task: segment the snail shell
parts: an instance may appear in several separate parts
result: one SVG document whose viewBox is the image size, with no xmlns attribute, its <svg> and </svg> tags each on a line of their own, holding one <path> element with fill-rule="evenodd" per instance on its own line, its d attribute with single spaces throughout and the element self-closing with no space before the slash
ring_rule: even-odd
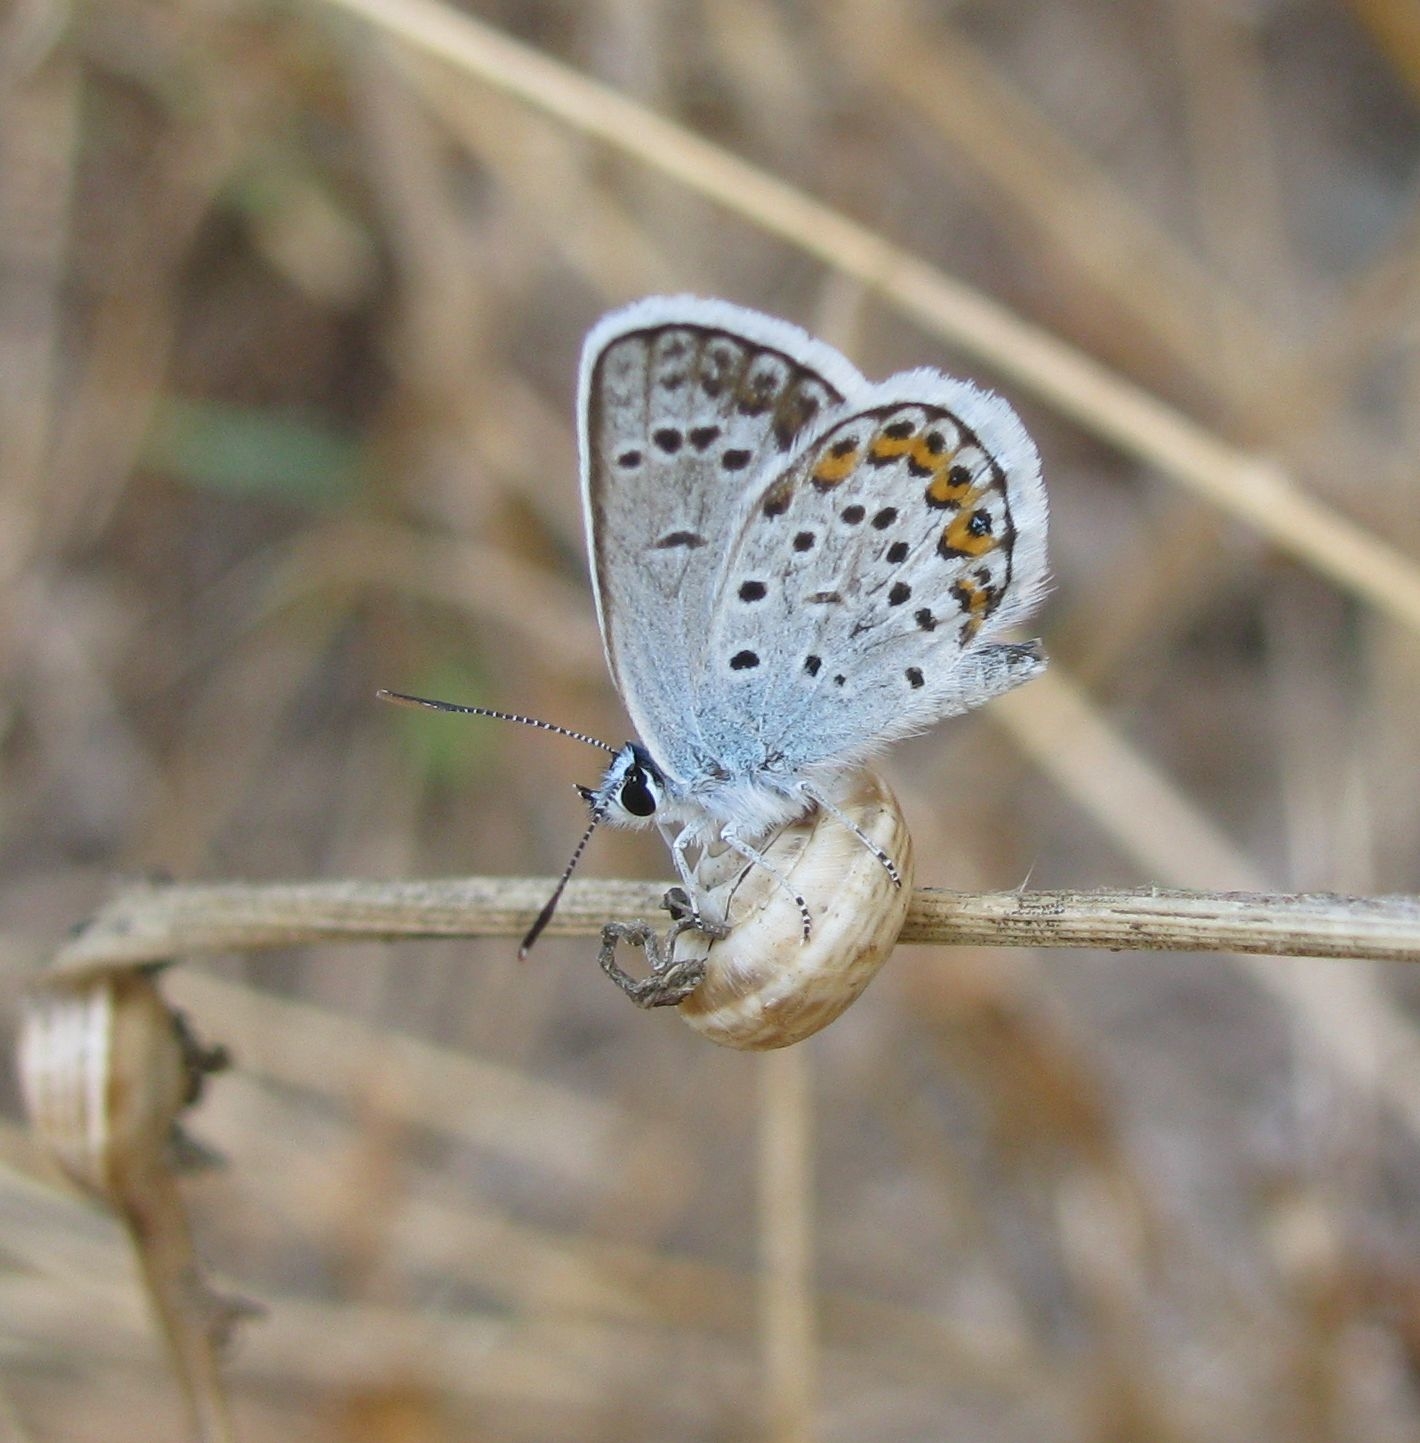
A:
<svg viewBox="0 0 1420 1443">
<path fill-rule="evenodd" d="M 844 774 L 826 794 L 898 868 L 902 885 L 896 885 L 879 858 L 835 816 L 821 808 L 783 829 L 762 852 L 805 900 L 812 917 L 812 932 L 805 941 L 799 909 L 771 874 L 730 851 L 702 857 L 694 875 L 713 912 L 730 920 L 730 935 L 713 941 L 690 931 L 677 944 L 677 958 L 704 957 L 705 980 L 678 1007 L 688 1025 L 718 1044 L 743 1050 L 767 1050 L 790 1045 L 822 1029 L 854 1001 L 890 955 L 902 929 L 912 895 L 913 847 L 896 798 L 882 778 L 867 768 Z"/>
</svg>

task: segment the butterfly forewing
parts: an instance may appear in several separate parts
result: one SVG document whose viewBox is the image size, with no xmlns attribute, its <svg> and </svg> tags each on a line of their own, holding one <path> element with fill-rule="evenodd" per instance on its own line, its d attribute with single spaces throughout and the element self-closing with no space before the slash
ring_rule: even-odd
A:
<svg viewBox="0 0 1420 1443">
<path fill-rule="evenodd" d="M 684 297 L 643 301 L 605 318 L 588 337 L 582 361 L 581 409 L 584 498 L 598 607 L 609 664 L 641 739 L 668 774 L 686 778 L 702 767 L 707 752 L 696 724 L 700 669 L 711 612 L 745 499 L 792 461 L 801 438 L 865 381 L 843 357 L 796 327 L 719 302 Z"/>
<path fill-rule="evenodd" d="M 913 372 L 866 390 L 805 438 L 790 465 L 746 501 L 710 607 L 714 616 L 701 665 L 710 682 L 699 689 L 697 725 L 710 748 L 738 768 L 787 777 L 819 762 L 861 759 L 884 743 L 981 702 L 1033 675 L 1041 664 L 1029 648 L 992 643 L 1003 627 L 1025 616 L 1038 598 L 1044 582 L 1045 501 L 1036 453 L 1011 409 L 997 398 L 933 372 Z"/>
</svg>

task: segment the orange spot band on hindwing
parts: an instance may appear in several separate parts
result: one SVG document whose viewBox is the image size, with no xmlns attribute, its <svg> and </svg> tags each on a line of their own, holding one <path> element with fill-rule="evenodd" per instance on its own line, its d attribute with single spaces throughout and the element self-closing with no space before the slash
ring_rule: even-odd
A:
<svg viewBox="0 0 1420 1443">
<path fill-rule="evenodd" d="M 965 556 L 975 558 L 987 554 L 999 545 L 999 538 L 993 534 L 990 513 L 978 506 L 983 494 L 982 488 L 976 488 L 962 498 L 960 509 L 944 529 L 938 547 L 939 553 L 945 557 Z"/>
<path fill-rule="evenodd" d="M 848 438 L 839 441 L 825 449 L 818 461 L 812 474 L 812 481 L 821 490 L 827 490 L 838 485 L 854 472 L 861 460 L 856 439 Z"/>
<path fill-rule="evenodd" d="M 925 491 L 925 499 L 929 505 L 938 508 L 961 505 L 972 491 L 973 484 L 971 474 L 966 468 L 953 466 L 950 455 L 937 459 L 933 476 Z"/>
<path fill-rule="evenodd" d="M 950 594 L 967 617 L 961 633 L 962 641 L 968 641 L 977 634 L 987 616 L 993 608 L 998 594 L 995 588 L 968 576 L 961 578 L 951 586 Z"/>
<path fill-rule="evenodd" d="M 901 437 L 882 432 L 873 441 L 870 450 L 870 456 L 874 461 L 883 462 L 890 461 L 912 453 L 915 439 L 911 436 Z"/>
<path fill-rule="evenodd" d="M 950 589 L 950 593 L 962 609 L 970 615 L 977 615 L 985 611 L 990 601 L 992 589 L 988 586 L 983 586 L 971 577 L 964 577 L 955 582 Z"/>
</svg>

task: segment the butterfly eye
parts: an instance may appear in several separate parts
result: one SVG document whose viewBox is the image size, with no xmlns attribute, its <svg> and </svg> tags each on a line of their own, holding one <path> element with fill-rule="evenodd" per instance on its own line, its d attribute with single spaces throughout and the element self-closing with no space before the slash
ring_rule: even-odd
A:
<svg viewBox="0 0 1420 1443">
<path fill-rule="evenodd" d="M 657 806 L 656 799 L 649 785 L 645 771 L 638 765 L 628 771 L 622 783 L 618 798 L 621 805 L 629 815 L 640 817 L 649 817 L 655 813 Z"/>
</svg>

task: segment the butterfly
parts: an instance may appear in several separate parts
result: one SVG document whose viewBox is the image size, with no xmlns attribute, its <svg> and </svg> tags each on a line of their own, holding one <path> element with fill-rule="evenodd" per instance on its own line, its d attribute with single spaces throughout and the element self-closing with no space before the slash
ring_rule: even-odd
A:
<svg viewBox="0 0 1420 1443">
<path fill-rule="evenodd" d="M 726 847 L 778 877 L 761 848 L 776 829 L 822 807 L 876 849 L 825 794 L 829 779 L 941 719 L 965 712 L 1039 675 L 1045 664 L 1039 645 L 1000 639 L 1033 611 L 1045 590 L 1047 507 L 1037 451 L 1011 406 L 993 394 L 925 367 L 870 383 L 837 351 L 793 324 L 719 299 L 648 297 L 605 316 L 586 336 L 580 370 L 578 417 L 583 504 L 597 613 L 611 674 L 639 738 L 618 749 L 572 732 L 613 755 L 599 786 L 583 790 L 591 820 L 556 890 L 523 943 L 526 952 L 546 924 L 594 828 L 600 824 L 660 827 L 693 903 L 692 851 Z M 531 719 L 389 694 L 393 699 L 526 721 Z M 813 917 L 797 897 L 807 938 Z"/>
</svg>

